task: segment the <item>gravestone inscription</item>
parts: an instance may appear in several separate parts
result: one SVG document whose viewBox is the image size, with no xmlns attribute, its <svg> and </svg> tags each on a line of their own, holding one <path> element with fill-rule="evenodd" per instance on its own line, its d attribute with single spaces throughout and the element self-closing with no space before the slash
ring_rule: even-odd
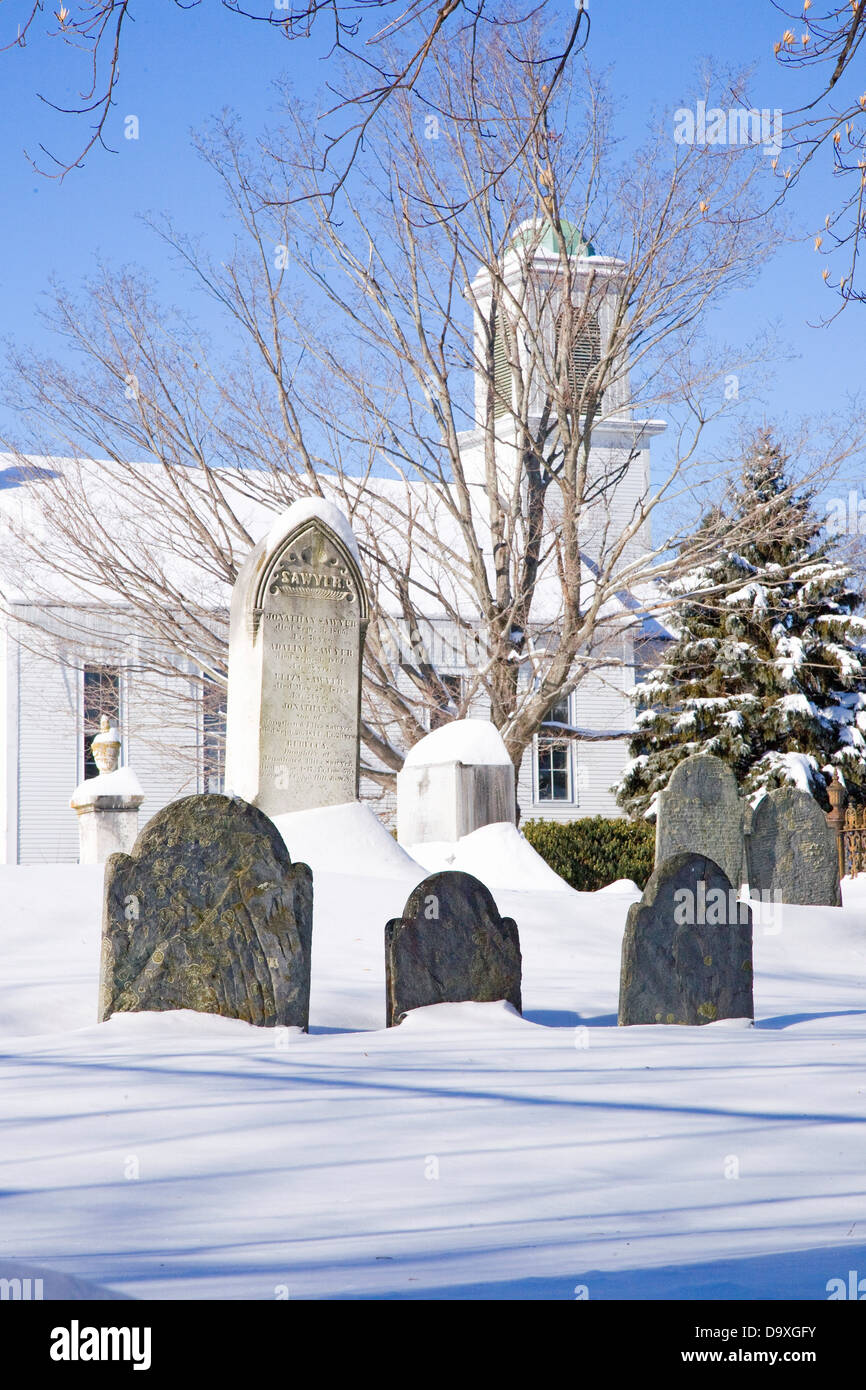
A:
<svg viewBox="0 0 866 1390">
<path fill-rule="evenodd" d="M 368 616 L 368 602 L 353 536 L 343 515 L 329 503 L 309 500 L 293 504 L 249 556 L 235 583 L 231 613 L 226 746 L 226 786 L 271 815 L 352 802 L 358 796 L 361 663 Z"/>
<path fill-rule="evenodd" d="M 684 760 L 675 769 L 666 788 L 660 794 L 657 816 L 655 864 L 659 865 L 676 853 L 705 854 L 718 863 L 738 891 L 743 882 L 745 869 L 744 850 L 744 811 L 734 774 L 722 760 L 712 755 L 698 754 Z"/>
<path fill-rule="evenodd" d="M 618 1024 L 704 1024 L 723 1018 L 753 1018 L 752 916 L 748 904 L 738 901 L 736 891 L 719 865 L 703 855 L 677 854 L 656 867 L 640 901 L 630 907 L 623 941 Z"/>
<path fill-rule="evenodd" d="M 752 893 L 767 895 L 784 904 L 841 906 L 838 854 L 836 836 L 819 804 L 805 791 L 790 786 L 773 790 L 761 799 L 754 811 L 748 845 L 749 886 Z"/>
<path fill-rule="evenodd" d="M 131 854 L 113 854 L 106 865 L 99 1014 L 100 1022 L 117 1012 L 190 1009 L 239 1019 L 262 1026 L 308 1026 L 313 894 L 312 875 L 306 864 L 293 864 L 278 829 L 261 811 L 240 799 L 208 794 L 188 797 L 168 805 L 155 815 L 139 836 Z"/>
<path fill-rule="evenodd" d="M 504 999 L 521 1011 L 521 957 L 517 925 L 512 919 L 501 917 L 491 893 L 476 877 L 459 871 L 446 871 L 430 875 L 412 891 L 401 918 L 390 921 L 385 928 L 386 975 L 386 1025 L 397 1025 L 409 1010 L 445 1002 L 490 1002 Z"/>
</svg>

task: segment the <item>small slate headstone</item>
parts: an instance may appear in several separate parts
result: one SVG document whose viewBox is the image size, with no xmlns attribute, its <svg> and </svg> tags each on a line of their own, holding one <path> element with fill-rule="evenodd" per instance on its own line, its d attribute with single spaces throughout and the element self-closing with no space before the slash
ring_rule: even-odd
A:
<svg viewBox="0 0 866 1390">
<path fill-rule="evenodd" d="M 401 919 L 390 920 L 385 929 L 386 973 L 386 1022 L 389 1027 L 398 1024 L 409 1010 L 445 1002 L 490 1002 L 504 999 L 521 1011 L 521 957 L 517 925 L 512 919 L 501 917 L 489 889 L 472 875 L 457 871 L 446 871 L 429 876 L 410 894 Z"/>
<path fill-rule="evenodd" d="M 306 864 L 293 864 L 279 831 L 264 813 L 241 799 L 217 795 L 194 795 L 169 804 L 140 833 L 131 855 L 113 854 L 106 866 L 99 1018 L 102 1022 L 115 1012 L 190 1009 L 240 1019 L 259 1026 L 308 1026 L 313 892 L 312 873 Z"/>
<path fill-rule="evenodd" d="M 702 855 L 680 854 L 666 860 L 654 870 L 640 901 L 629 908 L 623 945 L 618 1023 L 624 1025 L 665 1023 L 699 1025 L 723 1018 L 753 1018 L 752 918 L 748 904 L 737 901 L 736 892 L 718 864 Z"/>
<path fill-rule="evenodd" d="M 675 768 L 667 787 L 660 795 L 657 816 L 655 865 L 660 865 L 674 854 L 687 853 L 710 856 L 721 867 L 738 891 L 743 882 L 745 865 L 744 850 L 744 809 L 733 772 L 721 759 L 709 754 L 697 754 L 686 759 Z"/>
<path fill-rule="evenodd" d="M 774 789 L 761 799 L 753 813 L 748 848 L 749 884 L 751 893 L 771 897 L 782 904 L 804 905 L 841 906 L 837 840 L 819 804 L 807 792 L 791 787 Z"/>
</svg>

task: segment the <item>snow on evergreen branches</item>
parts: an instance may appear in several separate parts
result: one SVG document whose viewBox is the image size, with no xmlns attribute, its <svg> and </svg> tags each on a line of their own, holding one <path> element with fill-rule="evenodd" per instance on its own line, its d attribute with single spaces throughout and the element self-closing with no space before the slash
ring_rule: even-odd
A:
<svg viewBox="0 0 866 1390">
<path fill-rule="evenodd" d="M 809 791 L 827 809 L 826 786 L 836 768 L 854 803 L 866 803 L 866 619 L 861 615 L 862 597 L 852 581 L 850 568 L 835 557 L 810 493 L 794 494 L 786 469 L 788 461 L 767 431 L 760 431 L 744 460 L 739 488 L 707 519 L 737 537 L 729 550 L 721 543 L 717 559 L 695 565 L 669 587 L 679 601 L 672 616 L 678 635 L 661 661 L 634 690 L 638 712 L 629 760 L 617 789 L 618 803 L 632 815 L 654 816 L 657 796 L 680 761 L 697 752 L 712 753 L 730 764 L 744 793 L 754 802 L 775 786 L 792 785 Z M 744 521 L 754 539 L 744 546 L 741 533 Z"/>
</svg>

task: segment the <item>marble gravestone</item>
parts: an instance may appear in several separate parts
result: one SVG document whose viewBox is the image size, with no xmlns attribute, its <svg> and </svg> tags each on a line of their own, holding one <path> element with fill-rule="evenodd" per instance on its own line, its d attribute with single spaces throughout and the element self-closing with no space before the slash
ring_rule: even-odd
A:
<svg viewBox="0 0 866 1390">
<path fill-rule="evenodd" d="M 656 867 L 640 901 L 630 907 L 623 941 L 618 1021 L 619 1025 L 662 1024 L 702 1025 L 723 1018 L 753 1018 L 752 917 L 748 904 L 737 900 L 736 891 L 719 865 L 703 855 L 677 854 Z"/>
<path fill-rule="evenodd" d="M 226 746 L 226 787 L 271 815 L 354 802 L 358 798 L 361 665 L 368 615 L 368 602 L 352 531 L 339 509 L 320 499 L 305 499 L 292 505 L 251 553 L 237 577 L 231 605 Z"/>
<path fill-rule="evenodd" d="M 748 845 L 748 876 L 750 891 L 754 894 L 769 895 L 783 904 L 841 906 L 838 854 L 836 836 L 819 804 L 805 791 L 791 787 L 774 789 L 760 800 L 754 811 Z"/>
<path fill-rule="evenodd" d="M 108 860 L 105 881 L 99 1016 L 101 1022 L 118 1012 L 190 1009 L 240 1019 L 259 1026 L 308 1026 L 313 895 L 312 874 L 306 864 L 293 864 L 278 829 L 261 811 L 238 798 L 209 794 L 188 797 L 168 805 L 156 814 L 140 834 L 131 854 L 115 854 Z"/>
<path fill-rule="evenodd" d="M 501 918 L 490 891 L 474 876 L 458 871 L 445 871 L 427 877 L 414 889 L 407 902 L 401 919 L 390 920 L 385 929 L 386 977 L 386 1026 L 395 1026 L 412 1009 L 445 1002 L 490 1002 L 505 999 L 521 1012 L 521 957 L 517 924 L 510 918 Z"/>
<path fill-rule="evenodd" d="M 477 719 L 453 720 L 427 735 L 411 748 L 397 777 L 397 839 L 404 846 L 440 841 L 453 842 L 490 823 L 516 823 L 515 769 L 499 730 L 489 721 Z"/>
<path fill-rule="evenodd" d="M 712 755 L 698 754 L 686 759 L 676 767 L 667 786 L 660 794 L 657 815 L 655 861 L 656 868 L 673 855 L 687 853 L 708 856 L 719 865 L 737 891 L 741 886 L 745 875 L 744 809 L 734 774 L 722 760 Z"/>
</svg>

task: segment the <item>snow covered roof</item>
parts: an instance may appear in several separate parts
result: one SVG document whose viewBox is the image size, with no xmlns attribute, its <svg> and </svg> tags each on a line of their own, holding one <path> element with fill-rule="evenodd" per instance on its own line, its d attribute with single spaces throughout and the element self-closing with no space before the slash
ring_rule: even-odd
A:
<svg viewBox="0 0 866 1390">
<path fill-rule="evenodd" d="M 59 478 L 90 525 L 118 538 L 119 549 L 139 550 L 153 570 L 200 609 L 228 611 L 232 585 L 197 560 L 195 536 L 174 517 L 141 503 L 153 497 L 153 463 L 132 464 L 92 459 L 32 458 L 26 468 L 12 455 L 0 455 L 0 476 L 16 474 L 17 482 L 0 490 L 0 592 L 8 605 L 106 606 L 117 612 L 124 607 L 116 590 L 97 573 L 86 574 L 65 563 L 61 545 L 46 515 L 41 483 Z M 455 614 L 471 623 L 478 615 L 459 520 L 443 499 L 426 482 L 364 476 L 352 493 L 354 479 L 320 480 L 327 497 L 305 497 L 292 503 L 292 523 L 308 514 L 326 515 L 364 566 L 365 536 L 391 555 L 398 566 L 410 558 L 413 577 L 427 594 L 425 617 L 431 621 L 449 621 Z M 222 469 L 234 519 L 230 537 L 238 566 L 262 535 L 276 538 L 285 528 L 287 512 L 279 513 L 270 498 L 254 495 L 255 475 L 243 470 Z M 554 563 L 537 578 L 532 614 L 537 624 L 555 623 L 561 613 L 562 591 Z M 603 605 L 601 617 L 612 620 L 643 613 L 644 630 L 670 634 L 645 612 L 654 603 L 653 594 L 622 591 Z M 398 622 L 404 617 L 399 597 L 383 585 L 379 592 L 379 608 Z M 581 581 L 588 598 L 599 570 L 584 554 Z M 37 560 L 24 537 L 40 540 L 46 554 L 57 554 L 57 564 Z M 191 485 L 199 485 L 204 515 L 209 504 L 206 485 L 190 470 Z M 417 518 L 414 532 L 407 524 L 407 507 Z M 476 517 L 476 524 L 483 532 L 484 518 Z"/>
</svg>

